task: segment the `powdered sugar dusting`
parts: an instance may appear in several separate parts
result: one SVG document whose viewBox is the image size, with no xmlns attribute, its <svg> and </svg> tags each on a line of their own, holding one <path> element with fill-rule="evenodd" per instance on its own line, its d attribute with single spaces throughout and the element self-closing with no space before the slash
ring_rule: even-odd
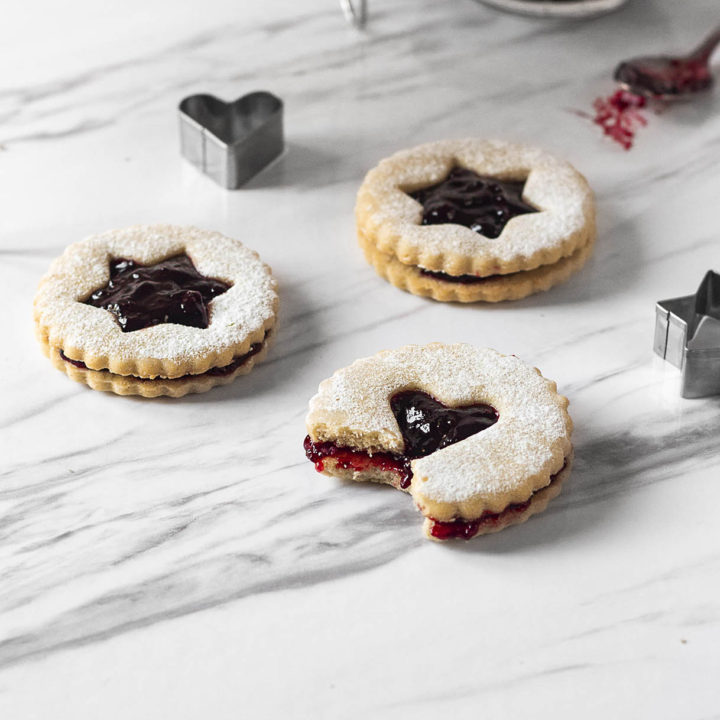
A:
<svg viewBox="0 0 720 720">
<path fill-rule="evenodd" d="M 238 241 L 213 232 L 188 227 L 153 225 L 114 230 L 84 240 L 69 246 L 61 257 L 54 261 L 41 283 L 35 298 L 35 314 L 37 325 L 47 333 L 49 344 L 61 348 L 73 348 L 90 358 L 112 358 L 118 363 L 147 359 L 178 366 L 209 356 L 229 356 L 249 342 L 253 336 L 260 336 L 275 316 L 277 300 L 276 284 L 268 268 L 255 253 Z M 220 279 L 232 285 L 229 290 L 211 301 L 209 327 L 198 328 L 166 323 L 127 333 L 122 332 L 114 316 L 106 310 L 86 305 L 82 302 L 95 290 L 107 284 L 109 277 L 109 261 L 113 258 L 131 258 L 142 264 L 152 264 L 185 251 L 202 275 Z"/>
<path fill-rule="evenodd" d="M 464 344 L 444 345 L 435 343 L 425 346 L 407 346 L 356 361 L 321 384 L 317 395 L 311 400 L 307 424 L 312 439 L 342 441 L 356 438 L 356 448 L 403 452 L 403 439 L 389 404 L 391 395 L 405 389 L 424 390 L 448 406 L 483 403 L 492 405 L 499 413 L 499 422 L 480 433 L 411 463 L 414 475 L 411 491 L 417 498 L 443 503 L 460 503 L 482 496 L 491 504 L 494 496 L 528 496 L 536 488 L 529 485 L 539 477 L 546 484 L 550 474 L 558 471 L 570 448 L 571 425 L 566 412 L 567 401 L 534 369 L 513 356 L 504 356 L 493 350 Z"/>
</svg>

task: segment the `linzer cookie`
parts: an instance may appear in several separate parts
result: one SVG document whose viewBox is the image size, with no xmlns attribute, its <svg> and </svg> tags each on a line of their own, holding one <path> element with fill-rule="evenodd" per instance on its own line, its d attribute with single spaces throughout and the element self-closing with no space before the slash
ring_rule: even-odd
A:
<svg viewBox="0 0 720 720">
<path fill-rule="evenodd" d="M 431 539 L 470 538 L 520 523 L 544 509 L 559 492 L 572 464 L 572 423 L 567 411 L 568 399 L 557 393 L 556 385 L 516 357 L 465 344 L 446 345 L 435 343 L 425 346 L 411 345 L 358 360 L 321 383 L 317 395 L 311 399 L 307 420 L 306 454 L 319 472 L 346 480 L 383 482 L 410 493 L 425 518 L 424 530 Z"/>
<path fill-rule="evenodd" d="M 356 208 L 358 241 L 377 272 L 399 288 L 441 301 L 488 302 L 516 299 L 553 287 L 581 268 L 591 253 L 596 234 L 594 197 L 584 177 L 566 162 L 534 147 L 498 141 L 468 139 L 441 141 L 402 151 L 384 160 L 368 173 L 358 193 Z"/>
<path fill-rule="evenodd" d="M 96 389 L 127 395 L 179 397 L 191 392 L 202 392 L 231 381 L 250 370 L 265 357 L 275 327 L 278 301 L 275 281 L 268 266 L 240 242 L 216 233 L 189 227 L 154 225 L 115 230 L 91 237 L 70 246 L 55 260 L 40 284 L 33 303 L 37 336 L 54 365 L 73 379 Z"/>
</svg>

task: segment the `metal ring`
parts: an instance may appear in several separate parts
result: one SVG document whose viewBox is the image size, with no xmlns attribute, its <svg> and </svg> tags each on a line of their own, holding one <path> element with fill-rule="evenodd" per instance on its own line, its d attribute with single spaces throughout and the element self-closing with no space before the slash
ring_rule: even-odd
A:
<svg viewBox="0 0 720 720">
<path fill-rule="evenodd" d="M 347 21 L 358 29 L 362 29 L 365 25 L 367 21 L 368 9 L 368 0 L 340 0 L 340 6 Z"/>
</svg>

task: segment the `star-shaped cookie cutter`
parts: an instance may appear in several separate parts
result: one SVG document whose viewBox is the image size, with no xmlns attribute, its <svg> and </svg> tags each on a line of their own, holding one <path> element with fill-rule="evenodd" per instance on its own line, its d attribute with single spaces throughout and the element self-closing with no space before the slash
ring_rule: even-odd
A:
<svg viewBox="0 0 720 720">
<path fill-rule="evenodd" d="M 687 398 L 697 398 L 720 394 L 720 274 L 708 271 L 695 294 L 658 302 L 656 306 L 656 321 L 654 349 L 657 354 L 682 371 L 681 396 Z"/>
</svg>

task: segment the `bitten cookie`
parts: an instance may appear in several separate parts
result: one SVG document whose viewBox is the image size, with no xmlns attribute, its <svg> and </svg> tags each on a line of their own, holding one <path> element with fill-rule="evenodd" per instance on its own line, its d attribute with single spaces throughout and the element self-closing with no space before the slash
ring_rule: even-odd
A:
<svg viewBox="0 0 720 720">
<path fill-rule="evenodd" d="M 409 492 L 425 518 L 424 531 L 431 539 L 470 538 L 517 524 L 540 512 L 559 491 L 572 465 L 572 423 L 567 411 L 568 399 L 556 392 L 556 385 L 516 357 L 465 344 L 446 345 L 435 343 L 425 346 L 410 345 L 358 360 L 323 382 L 309 404 L 305 453 L 319 472 L 344 479 L 385 483 Z"/>
<path fill-rule="evenodd" d="M 358 193 L 356 212 L 358 239 L 369 261 L 383 277 L 402 289 L 442 301 L 489 302 L 520 298 L 562 282 L 581 267 L 590 254 L 596 233 L 594 198 L 586 180 L 569 164 L 535 147 L 499 141 L 470 139 L 433 142 L 400 152 L 384 160 L 368 173 Z"/>
<path fill-rule="evenodd" d="M 276 283 L 268 266 L 240 242 L 216 233 L 189 227 L 151 225 L 110 231 L 73 244 L 55 261 L 41 281 L 34 300 L 34 318 L 39 341 L 54 365 L 73 379 L 96 389 L 127 395 L 180 397 L 190 392 L 203 392 L 248 372 L 264 358 L 275 329 L 278 301 Z"/>
</svg>

